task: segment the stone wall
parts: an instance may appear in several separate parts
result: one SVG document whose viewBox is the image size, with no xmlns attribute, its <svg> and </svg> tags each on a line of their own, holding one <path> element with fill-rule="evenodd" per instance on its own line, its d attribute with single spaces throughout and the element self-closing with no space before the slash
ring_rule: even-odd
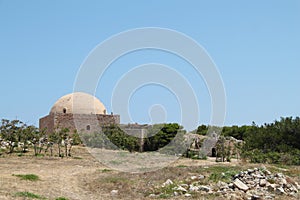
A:
<svg viewBox="0 0 300 200">
<path fill-rule="evenodd" d="M 40 127 L 39 125 L 40 130 L 47 129 L 47 133 L 49 133 L 53 132 L 55 128 L 68 128 L 72 134 L 75 130 L 82 132 L 95 132 L 100 131 L 102 126 L 104 126 L 112 124 L 119 124 L 120 122 L 120 116 L 118 115 L 107 115 L 101 114 L 93 115 L 81 114 L 61 113 L 57 113 L 55 114 L 51 114 L 47 116 L 40 119 Z"/>
<path fill-rule="evenodd" d="M 47 116 L 46 116 L 42 118 L 39 119 L 39 130 L 41 131 L 45 130 L 47 133 L 52 132 L 53 132 L 54 128 L 54 117 L 53 115 L 49 115 Z"/>
</svg>

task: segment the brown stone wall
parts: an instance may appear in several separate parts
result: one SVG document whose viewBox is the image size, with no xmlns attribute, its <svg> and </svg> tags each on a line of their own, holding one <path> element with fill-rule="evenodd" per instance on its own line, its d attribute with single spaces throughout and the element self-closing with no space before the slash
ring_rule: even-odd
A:
<svg viewBox="0 0 300 200">
<path fill-rule="evenodd" d="M 39 129 L 40 131 L 44 130 L 48 133 L 53 132 L 54 128 L 54 117 L 53 115 L 50 115 L 46 116 L 42 118 L 39 119 Z"/>
<path fill-rule="evenodd" d="M 72 134 L 75 130 L 82 132 L 95 132 L 100 131 L 102 126 L 113 124 L 119 124 L 120 122 L 120 116 L 118 115 L 101 115 L 103 114 L 91 115 L 84 114 L 56 113 L 58 114 L 49 115 L 41 119 L 40 120 L 40 130 L 44 129 L 42 128 L 47 128 L 47 133 L 53 132 L 54 129 L 59 128 L 68 128 Z"/>
</svg>

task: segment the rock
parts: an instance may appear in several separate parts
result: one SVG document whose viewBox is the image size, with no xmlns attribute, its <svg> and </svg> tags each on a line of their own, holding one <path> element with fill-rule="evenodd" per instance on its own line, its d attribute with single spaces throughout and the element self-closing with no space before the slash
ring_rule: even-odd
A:
<svg viewBox="0 0 300 200">
<path fill-rule="evenodd" d="M 192 197 L 192 195 L 187 193 L 186 195 L 185 193 L 185 197 Z"/>
<path fill-rule="evenodd" d="M 233 183 L 235 187 L 246 192 L 247 191 L 249 190 L 249 187 L 245 184 L 239 179 L 235 179 L 235 181 Z"/>
<path fill-rule="evenodd" d="M 193 176 L 192 175 L 191 180 L 195 181 L 193 180 L 201 180 L 205 179 L 205 176 L 201 175 L 197 176 Z"/>
<path fill-rule="evenodd" d="M 276 189 L 275 192 L 277 195 L 281 195 L 285 194 L 285 192 L 283 188 L 281 187 L 280 187 Z"/>
<path fill-rule="evenodd" d="M 279 184 L 282 185 L 287 185 L 287 183 L 286 179 L 282 178 L 279 180 Z"/>
<path fill-rule="evenodd" d="M 162 187 L 167 187 L 165 186 L 173 185 L 174 184 L 172 180 L 168 179 L 165 183 L 163 183 Z"/>
<path fill-rule="evenodd" d="M 150 193 L 149 198 L 155 198 L 157 196 L 155 194 L 151 194 Z"/>
<path fill-rule="evenodd" d="M 267 175 L 271 175 L 273 173 L 269 172 L 271 171 L 265 170 L 265 174 Z"/>
<path fill-rule="evenodd" d="M 279 173 L 275 175 L 276 177 L 280 178 L 284 178 L 284 175 L 281 173 Z"/>
<path fill-rule="evenodd" d="M 292 185 L 289 187 L 290 191 L 297 193 L 298 193 L 298 189 L 294 186 Z"/>
<path fill-rule="evenodd" d="M 201 175 L 200 176 L 199 174 L 198 179 L 201 180 L 205 179 L 205 176 Z"/>
<path fill-rule="evenodd" d="M 271 200 L 275 199 L 271 196 L 268 196 L 268 195 L 264 197 L 265 199 L 266 200 Z"/>
<path fill-rule="evenodd" d="M 229 187 L 227 183 L 220 181 L 217 183 L 217 187 L 222 190 L 225 189 L 229 189 Z"/>
<path fill-rule="evenodd" d="M 268 191 L 270 192 L 274 192 L 276 188 L 276 184 L 270 184 L 268 187 Z"/>
<path fill-rule="evenodd" d="M 228 196 L 227 199 L 232 200 L 237 200 L 242 199 L 240 197 L 235 194 L 232 194 Z"/>
<path fill-rule="evenodd" d="M 173 196 L 179 196 L 179 193 L 177 192 L 172 193 L 175 195 Z"/>
<path fill-rule="evenodd" d="M 180 186 L 186 189 L 190 188 L 189 187 L 189 185 L 185 184 L 181 184 Z"/>
<path fill-rule="evenodd" d="M 259 183 L 260 187 L 265 187 L 267 184 L 267 180 L 265 179 L 261 179 Z"/>
<path fill-rule="evenodd" d="M 208 192 L 212 189 L 210 187 L 204 186 L 199 186 L 199 190 L 202 191 Z"/>
<path fill-rule="evenodd" d="M 189 189 L 189 191 L 194 192 L 195 192 L 199 191 L 199 187 L 197 186 L 193 186 L 191 185 Z"/>
<path fill-rule="evenodd" d="M 261 196 L 257 195 L 252 195 L 251 200 L 263 200 L 263 198 Z"/>
<path fill-rule="evenodd" d="M 114 196 L 118 195 L 119 191 L 117 190 L 113 190 L 110 192 L 112 196 Z"/>
<path fill-rule="evenodd" d="M 187 190 L 181 186 L 177 187 L 176 186 L 173 190 L 185 193 L 187 192 Z"/>
<path fill-rule="evenodd" d="M 298 190 L 300 190 L 300 185 L 296 182 L 295 181 L 295 185 Z"/>
</svg>

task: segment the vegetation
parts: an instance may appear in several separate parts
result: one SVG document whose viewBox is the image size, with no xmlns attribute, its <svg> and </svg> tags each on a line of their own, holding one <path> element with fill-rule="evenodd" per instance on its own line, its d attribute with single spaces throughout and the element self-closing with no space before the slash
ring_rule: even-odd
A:
<svg viewBox="0 0 300 200">
<path fill-rule="evenodd" d="M 16 174 L 18 175 L 13 174 L 13 176 L 19 177 L 21 180 L 36 181 L 40 180 L 39 179 L 39 177 L 37 175 L 33 174 L 24 174 L 26 175 L 20 174 Z"/>
<path fill-rule="evenodd" d="M 244 141 L 243 147 L 240 147 L 242 151 L 242 157 L 254 163 L 268 163 L 277 164 L 282 163 L 292 165 L 300 165 L 300 118 L 298 117 L 295 118 L 290 117 L 286 118 L 282 118 L 278 121 L 276 120 L 275 122 L 258 126 L 253 122 L 251 126 L 240 126 L 224 127 L 217 147 L 221 156 L 223 161 L 231 158 L 228 155 L 228 150 L 224 145 L 224 137 L 230 136 L 240 140 Z M 208 126 L 202 125 L 194 132 L 201 135 L 207 134 L 208 130 Z"/>
<path fill-rule="evenodd" d="M 141 144 L 143 147 L 143 151 L 156 151 L 164 147 L 170 143 L 176 136 L 178 138 L 173 142 L 179 142 L 178 137 L 178 133 L 185 133 L 182 126 L 180 126 L 176 123 L 171 124 L 160 124 L 154 125 L 146 130 L 146 134 L 150 136 L 145 138 L 142 145 L 140 135 L 130 135 L 125 132 L 119 127 L 115 125 L 108 126 L 103 128 L 103 133 L 83 133 L 81 134 L 83 142 L 86 146 L 94 148 L 104 148 L 113 150 L 118 149 L 127 150 L 131 152 L 136 151 L 141 151 Z M 166 151 L 172 151 L 175 149 L 163 149 Z"/>
<path fill-rule="evenodd" d="M 29 192 L 18 192 L 14 195 L 17 197 L 21 197 L 35 199 L 44 199 L 46 198 L 42 197 L 39 195 Z"/>
<path fill-rule="evenodd" d="M 232 137 L 244 141 L 243 146 L 237 147 L 243 159 L 256 163 L 269 163 L 278 164 L 282 163 L 292 165 L 300 165 L 300 118 L 287 117 L 271 123 L 259 126 L 254 123 L 248 126 L 232 126 L 223 127 L 221 136 L 216 146 L 216 150 L 217 156 L 221 158 L 221 161 L 230 161 L 231 157 L 231 150 L 226 145 L 226 137 Z M 157 124 L 147 128 L 142 140 L 139 135 L 129 135 L 119 127 L 115 125 L 104 127 L 102 133 L 85 133 L 79 136 L 77 132 L 72 134 L 74 144 L 80 144 L 82 139 L 83 143 L 89 147 L 127 150 L 131 152 L 136 151 L 159 151 L 167 154 L 171 153 L 182 154 L 186 148 L 183 143 L 183 137 L 186 133 L 183 127 L 176 123 L 168 124 Z M 45 131 L 41 130 L 33 126 L 30 126 L 18 120 L 10 120 L 2 119 L 0 126 L 0 141 L 2 146 L 5 145 L 6 149 L 1 149 L 0 154 L 6 153 L 10 154 L 16 152 L 18 156 L 22 156 L 33 146 L 35 156 L 43 155 L 43 145 L 40 144 L 41 139 L 45 139 L 45 154 L 49 149 L 52 156 L 52 149 L 53 145 L 57 145 L 58 149 L 58 156 L 62 157 L 70 155 L 70 149 L 65 145 L 63 146 L 64 141 L 70 137 L 68 129 L 59 129 L 51 134 L 45 135 Z M 200 135 L 207 135 L 208 131 L 219 127 L 210 127 L 205 125 L 201 125 L 193 132 Z M 190 153 L 188 157 L 196 157 Z M 182 149 L 177 147 L 183 147 Z"/>
<path fill-rule="evenodd" d="M 59 197 L 54 200 L 68 200 L 68 198 L 63 197 Z"/>
</svg>

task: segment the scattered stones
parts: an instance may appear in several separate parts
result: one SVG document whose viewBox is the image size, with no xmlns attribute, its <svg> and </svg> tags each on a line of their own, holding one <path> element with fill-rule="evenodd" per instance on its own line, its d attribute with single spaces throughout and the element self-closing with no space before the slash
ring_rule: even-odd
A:
<svg viewBox="0 0 300 200">
<path fill-rule="evenodd" d="M 233 176 L 231 182 L 227 183 L 220 181 L 215 184 L 203 185 L 203 181 L 205 178 L 203 175 L 193 176 L 186 180 L 191 184 L 184 184 L 184 182 L 178 185 L 169 179 L 164 183 L 163 183 L 162 187 L 173 185 L 175 186 L 172 190 L 174 191 L 173 196 L 179 196 L 192 197 L 191 193 L 212 194 L 216 194 L 220 195 L 224 197 L 223 199 L 234 200 L 246 199 L 253 200 L 261 200 L 265 199 L 270 200 L 274 200 L 276 196 L 280 195 L 284 195 L 296 198 L 299 198 L 300 194 L 299 195 L 300 186 L 297 182 L 281 173 L 273 174 L 264 167 L 260 168 L 261 169 L 256 168 L 243 171 Z"/>
</svg>

